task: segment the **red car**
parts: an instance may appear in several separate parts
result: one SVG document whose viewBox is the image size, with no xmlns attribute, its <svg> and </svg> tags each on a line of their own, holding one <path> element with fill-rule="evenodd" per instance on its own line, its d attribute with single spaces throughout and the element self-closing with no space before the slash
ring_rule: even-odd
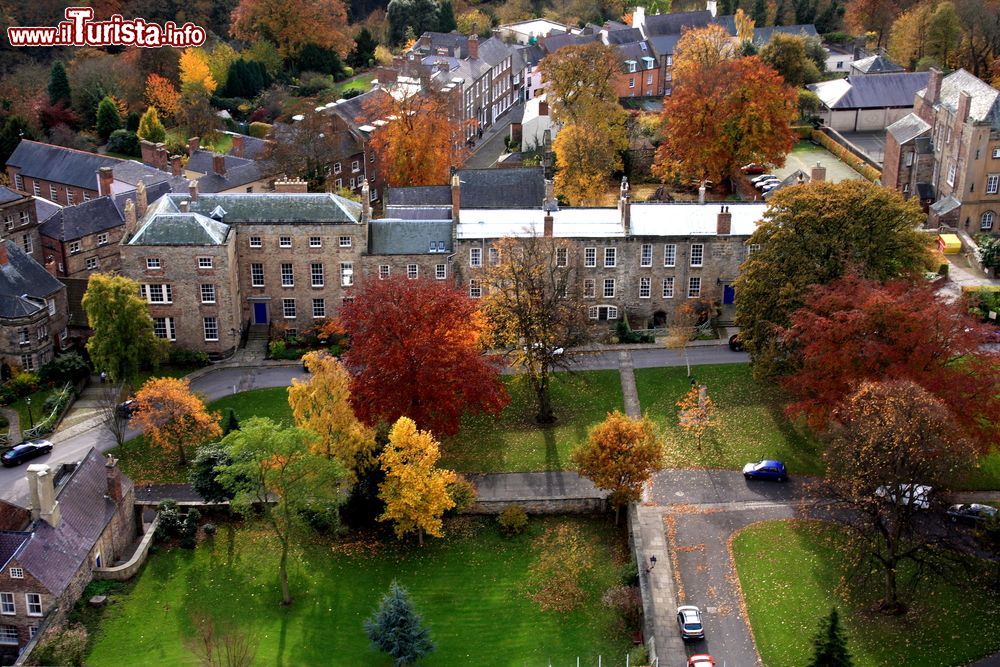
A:
<svg viewBox="0 0 1000 667">
<path fill-rule="evenodd" d="M 711 655 L 705 654 L 698 654 L 690 657 L 688 661 L 688 667 L 716 667 L 716 662 Z"/>
<path fill-rule="evenodd" d="M 741 167 L 741 171 L 745 174 L 752 175 L 759 174 L 763 174 L 767 168 L 765 166 L 760 164 L 755 163 L 751 163 Z"/>
</svg>

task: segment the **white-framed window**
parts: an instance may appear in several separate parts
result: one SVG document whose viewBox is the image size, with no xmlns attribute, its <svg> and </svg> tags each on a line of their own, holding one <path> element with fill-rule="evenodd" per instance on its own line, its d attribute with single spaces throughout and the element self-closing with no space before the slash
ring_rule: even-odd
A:
<svg viewBox="0 0 1000 667">
<path fill-rule="evenodd" d="M 36 196 L 41 196 L 41 186 L 39 181 L 38 180 L 34 180 L 33 185 L 33 194 Z"/>
<path fill-rule="evenodd" d="M 26 593 L 25 596 L 27 608 L 27 614 L 30 616 L 42 616 L 42 606 L 41 595 L 38 593 Z"/>
<path fill-rule="evenodd" d="M 0 595 L 0 614 L 7 615 L 14 615 L 16 611 L 14 598 L 14 594 L 9 592 L 2 592 Z"/>
<path fill-rule="evenodd" d="M 601 320 L 618 320 L 618 308 L 615 306 L 592 306 L 588 308 L 588 315 L 590 319 Z"/>
<path fill-rule="evenodd" d="M 635 89 L 635 77 L 629 77 L 629 86 L 627 86 L 631 89 Z"/>
<path fill-rule="evenodd" d="M 986 194 L 996 194 L 1000 188 L 1000 174 L 990 174 L 987 178 L 986 190 Z"/>
<path fill-rule="evenodd" d="M 981 231 L 988 231 L 992 230 L 994 224 L 995 216 L 993 211 L 987 211 L 982 214 L 981 219 Z"/>
<path fill-rule="evenodd" d="M 437 264 L 435 267 L 435 279 L 442 280 L 447 278 L 447 264 Z"/>
<path fill-rule="evenodd" d="M 604 268 L 612 268 L 616 266 L 617 249 L 613 247 L 608 247 L 604 249 Z"/>
<path fill-rule="evenodd" d="M 615 279 L 611 278 L 606 278 L 603 282 L 603 298 L 613 298 L 615 295 Z"/>
<path fill-rule="evenodd" d="M 85 270 L 94 270 L 98 268 L 98 257 L 90 257 L 85 259 Z"/>
<path fill-rule="evenodd" d="M 639 283 L 639 298 L 647 299 L 651 297 L 651 278 L 647 277 L 641 277 Z"/>
<path fill-rule="evenodd" d="M 292 241 L 291 236 L 283 235 L 279 237 L 279 247 L 284 248 L 292 248 Z"/>
<path fill-rule="evenodd" d="M 1000 159 L 1000 146 L 999 146 L 992 148 L 992 158 L 995 159 Z"/>
<path fill-rule="evenodd" d="M 203 318 L 204 337 L 205 341 L 219 341 L 219 331 L 217 318 L 213 316 L 214 317 L 207 317 Z"/>
<path fill-rule="evenodd" d="M 568 263 L 568 249 L 564 247 L 560 247 L 556 249 L 556 265 L 559 267 L 566 267 Z"/>
<path fill-rule="evenodd" d="M 340 264 L 341 287 L 351 287 L 354 283 L 353 262 L 345 262 Z"/>
<path fill-rule="evenodd" d="M 662 284 L 662 298 L 674 298 L 674 277 L 668 277 L 663 279 Z"/>
<path fill-rule="evenodd" d="M 26 345 L 30 344 L 30 331 L 26 328 L 21 328 L 19 331 L 19 345 Z"/>
<path fill-rule="evenodd" d="M 86 202 L 91 200 L 91 198 L 88 192 L 84 191 L 83 194 L 83 201 Z"/>
<path fill-rule="evenodd" d="M 343 179 L 339 178 L 335 180 L 335 188 L 338 190 L 342 188 L 343 188 Z"/>
<path fill-rule="evenodd" d="M 81 245 L 79 241 L 74 241 L 69 243 L 69 254 L 75 254 L 81 252 Z"/>
<path fill-rule="evenodd" d="M 336 174 L 340 174 L 342 171 L 342 167 L 340 162 L 338 162 L 334 164 L 333 168 L 333 172 Z"/>
<path fill-rule="evenodd" d="M 254 248 L 261 248 L 263 244 L 262 243 L 262 238 L 259 236 L 249 236 L 249 247 Z"/>
<path fill-rule="evenodd" d="M 482 289 L 480 281 L 475 279 L 470 279 L 469 284 L 469 296 L 472 298 L 481 298 L 482 294 Z"/>
<path fill-rule="evenodd" d="M 589 247 L 584 249 L 584 263 L 585 267 L 596 267 L 597 263 L 597 248 L 593 247 Z"/>
<path fill-rule="evenodd" d="M 176 332 L 173 318 L 167 317 L 153 317 L 154 331 L 154 335 L 160 338 L 173 341 L 176 340 Z"/>
<path fill-rule="evenodd" d="M 24 577 L 23 573 L 23 569 L 19 567 L 11 567 L 9 570 L 9 576 L 13 579 L 21 579 Z"/>
<path fill-rule="evenodd" d="M 282 287 L 294 287 L 294 278 L 293 265 L 290 263 L 282 263 L 280 267 L 281 279 L 281 283 Z"/>
<path fill-rule="evenodd" d="M 474 247 L 470 249 L 470 267 L 482 267 L 482 248 Z"/>
<path fill-rule="evenodd" d="M 12 215 L 9 214 L 5 216 L 4 223 L 5 230 L 9 231 L 9 230 L 13 229 L 14 225 L 14 219 Z"/>
<path fill-rule="evenodd" d="M 7 625 L 0 625 L 0 644 L 17 646 L 19 643 L 19 635 L 17 626 Z"/>
<path fill-rule="evenodd" d="M 688 298 L 696 298 L 700 297 L 701 293 L 701 277 L 689 277 L 688 294 Z"/>
<path fill-rule="evenodd" d="M 67 188 L 66 190 L 67 202 L 68 205 L 72 205 L 75 203 L 75 199 L 73 191 L 71 189 Z"/>
<path fill-rule="evenodd" d="M 158 270 L 162 268 L 162 266 L 160 258 L 146 258 L 146 264 L 147 270 Z"/>
<path fill-rule="evenodd" d="M 28 354 L 24 354 L 20 356 L 21 361 L 21 365 L 23 369 L 29 371 L 33 371 L 35 367 L 34 360 L 34 355 Z"/>
<path fill-rule="evenodd" d="M 672 267 L 676 266 L 676 252 L 677 248 L 676 244 L 665 244 L 664 249 L 664 267 Z"/>
<path fill-rule="evenodd" d="M 145 286 L 149 303 L 166 304 L 172 303 L 172 288 L 171 284 L 149 284 L 140 286 L 140 291 Z"/>
<path fill-rule="evenodd" d="M 323 263 L 312 263 L 310 268 L 311 282 L 311 287 L 323 287 L 325 284 L 325 275 Z"/>
<path fill-rule="evenodd" d="M 352 247 L 352 236 L 339 236 L 338 243 L 339 247 L 344 248 L 348 248 Z"/>
<path fill-rule="evenodd" d="M 378 197 L 378 191 L 376 188 L 372 188 L 370 191 L 369 197 L 370 201 L 375 201 Z M 374 152 L 372 155 L 373 159 L 374 157 Z"/>
<path fill-rule="evenodd" d="M 36 635 L 38 632 L 39 626 L 36 624 L 29 626 L 29 639 L 33 639 Z"/>
<path fill-rule="evenodd" d="M 380 280 L 388 279 L 391 273 L 391 269 L 390 265 L 379 265 L 379 271 L 378 276 Z"/>
<path fill-rule="evenodd" d="M 641 244 L 640 261 L 640 267 L 652 267 L 652 244 Z"/>
<path fill-rule="evenodd" d="M 31 236 L 28 234 L 24 234 L 22 237 L 22 245 L 25 253 L 29 254 L 33 252 L 33 244 Z"/>
<path fill-rule="evenodd" d="M 488 258 L 490 266 L 496 266 L 500 264 L 500 257 L 499 250 L 491 246 L 488 250 Z"/>
<path fill-rule="evenodd" d="M 957 166 L 953 163 L 948 167 L 947 182 L 949 186 L 954 186 L 957 170 Z"/>
<path fill-rule="evenodd" d="M 45 340 L 48 336 L 48 332 L 47 325 L 43 324 L 37 328 L 36 333 L 36 338 L 39 342 Z"/>
<path fill-rule="evenodd" d="M 103 246 L 109 243 L 109 233 L 102 233 L 98 235 L 97 240 L 98 246 Z"/>
<path fill-rule="evenodd" d="M 18 173 L 19 174 L 15 174 L 15 188 L 19 190 L 24 190 L 23 184 L 23 180 L 22 176 Z"/>
<path fill-rule="evenodd" d="M 289 298 L 284 298 L 282 301 L 282 309 L 283 317 L 287 319 L 291 319 L 296 317 L 296 310 L 295 299 Z"/>
<path fill-rule="evenodd" d="M 198 269 L 213 269 L 213 257 L 198 257 Z"/>
<path fill-rule="evenodd" d="M 50 198 L 53 202 L 57 202 L 58 198 L 58 192 L 56 186 L 51 183 L 49 187 Z"/>
<path fill-rule="evenodd" d="M 202 284 L 200 287 L 201 303 L 216 303 L 216 293 L 214 284 Z"/>
<path fill-rule="evenodd" d="M 751 256 L 756 253 L 759 252 L 761 247 L 760 244 L 749 244 L 747 247 L 747 257 Z"/>
<path fill-rule="evenodd" d="M 407 278 L 413 280 L 417 279 L 419 275 L 419 269 L 417 264 L 407 264 Z"/>
<path fill-rule="evenodd" d="M 322 238 L 319 236 L 309 236 L 309 247 L 314 248 L 318 248 L 322 247 Z"/>
<path fill-rule="evenodd" d="M 906 155 L 905 164 L 905 166 L 909 167 L 913 165 L 914 158 L 914 154 L 912 151 L 908 151 Z"/>
<path fill-rule="evenodd" d="M 704 256 L 704 244 L 692 244 L 691 247 L 690 266 L 695 267 L 703 266 Z"/>
<path fill-rule="evenodd" d="M 264 268 L 262 263 L 252 263 L 250 268 L 251 270 L 251 287 L 265 287 L 264 276 Z"/>
<path fill-rule="evenodd" d="M 352 162 L 351 169 L 352 167 L 352 172 L 356 172 L 360 171 L 360 162 L 357 160 L 353 160 Z"/>
<path fill-rule="evenodd" d="M 352 191 L 355 187 L 355 178 L 353 177 L 352 176 L 349 180 L 349 186 Z"/>
<path fill-rule="evenodd" d="M 626 60 L 627 67 L 627 71 L 631 73 L 636 72 L 637 68 L 637 62 L 632 60 L 628 60 L 627 62 Z"/>
<path fill-rule="evenodd" d="M 326 317 L 325 299 L 321 298 L 312 298 L 312 314 L 313 318 L 322 318 Z"/>
<path fill-rule="evenodd" d="M 21 226 L 29 224 L 31 220 L 30 213 L 27 211 L 22 210 L 19 214 L 19 223 Z"/>
</svg>

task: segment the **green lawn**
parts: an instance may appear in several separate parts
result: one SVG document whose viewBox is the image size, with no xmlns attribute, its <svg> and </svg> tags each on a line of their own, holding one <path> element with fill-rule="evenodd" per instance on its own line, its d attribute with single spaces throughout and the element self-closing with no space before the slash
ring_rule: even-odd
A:
<svg viewBox="0 0 1000 667">
<path fill-rule="evenodd" d="M 374 72 L 369 72 L 361 74 L 337 84 L 336 89 L 338 97 L 342 96 L 345 91 L 352 90 L 357 90 L 363 93 L 371 90 L 371 83 L 375 76 Z"/>
<path fill-rule="evenodd" d="M 269 418 L 277 422 L 283 422 L 288 425 L 292 424 L 293 420 L 290 406 L 288 402 L 288 392 L 286 387 L 258 389 L 239 393 L 215 401 L 207 405 L 210 411 L 218 412 L 224 419 L 229 409 L 233 409 L 239 421 L 255 416 Z"/>
<path fill-rule="evenodd" d="M 358 540 L 340 543 L 317 542 L 293 553 L 289 566 L 294 605 L 282 609 L 277 581 L 277 544 L 264 533 L 222 525 L 217 535 L 193 551 L 175 549 L 154 554 L 137 580 L 101 611 L 85 608 L 82 619 L 91 628 L 92 646 L 85 663 L 90 667 L 142 664 L 171 666 L 200 664 L 185 644 L 193 637 L 192 618 L 202 615 L 252 631 L 258 640 L 255 665 L 386 665 L 392 661 L 372 651 L 361 626 L 394 578 L 407 587 L 438 648 L 420 665 L 571 665 L 579 655 L 582 664 L 596 665 L 600 654 L 606 665 L 622 665 L 631 641 L 617 633 L 614 614 L 599 602 L 603 591 L 619 582 L 626 553 L 624 535 L 603 521 L 576 519 L 533 519 L 528 534 L 512 538 L 501 536 L 492 519 L 462 518 L 447 522 L 445 539 L 432 539 L 421 549 L 410 542 Z M 576 525 L 592 549 L 592 570 L 585 575 L 586 602 L 570 613 L 543 612 L 525 593 L 525 575 L 535 556 L 535 538 L 558 521 Z"/>
<path fill-rule="evenodd" d="M 557 421 L 552 427 L 542 428 L 535 424 L 534 417 L 536 411 L 533 394 L 527 382 L 521 376 L 503 376 L 513 399 L 498 419 L 486 416 L 467 416 L 463 421 L 461 430 L 457 435 L 444 441 L 441 465 L 461 472 L 493 472 L 563 470 L 570 468 L 570 453 L 586 439 L 588 428 L 603 420 L 609 411 L 623 408 L 619 370 L 572 373 L 557 373 L 552 375 L 551 392 Z"/>
<path fill-rule="evenodd" d="M 636 369 L 635 376 L 642 410 L 664 430 L 667 447 L 667 467 L 741 468 L 745 462 L 767 458 L 784 460 L 792 474 L 801 473 L 817 474 L 822 472 L 820 445 L 805 431 L 790 422 L 783 412 L 785 396 L 772 385 L 758 383 L 753 380 L 749 364 L 728 364 L 694 367 L 693 373 L 696 380 L 706 385 L 708 394 L 716 406 L 716 426 L 704 438 L 700 452 L 693 439 L 678 427 L 676 403 L 686 394 L 690 387 L 685 368 Z"/>
<path fill-rule="evenodd" d="M 963 478 L 959 485 L 962 489 L 973 490 L 995 490 L 1000 489 L 1000 446 L 995 446 L 993 451 L 981 457 L 974 468 Z"/>
<path fill-rule="evenodd" d="M 1000 649 L 1000 595 L 994 583 L 969 580 L 960 588 L 936 579 L 927 580 L 917 589 L 910 612 L 902 617 L 886 617 L 872 611 L 871 591 L 878 591 L 878 581 L 862 582 L 845 565 L 835 546 L 846 538 L 836 527 L 810 522 L 764 522 L 742 531 L 733 542 L 736 564 L 757 646 L 763 663 L 771 667 L 801 667 L 811 656 L 811 641 L 820 620 L 834 605 L 838 606 L 855 667 L 897 666 L 934 667 L 965 664 Z M 957 576 L 964 581 L 969 576 L 966 572 Z"/>
</svg>

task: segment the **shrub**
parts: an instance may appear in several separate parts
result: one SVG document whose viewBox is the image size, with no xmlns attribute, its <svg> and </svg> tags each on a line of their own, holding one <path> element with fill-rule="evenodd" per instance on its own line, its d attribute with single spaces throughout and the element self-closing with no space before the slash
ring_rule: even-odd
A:
<svg viewBox="0 0 1000 667">
<path fill-rule="evenodd" d="M 506 534 L 510 536 L 521 534 L 527 529 L 528 523 L 528 515 L 522 506 L 514 504 L 507 507 L 499 514 L 498 521 L 502 531 Z"/>
<path fill-rule="evenodd" d="M 2 415 L 0 415 L 0 429 L 4 429 L 9 427 L 9 421 L 7 417 Z"/>
<path fill-rule="evenodd" d="M 638 666 L 649 664 L 649 659 L 648 648 L 643 644 L 635 646 L 628 652 L 628 664 Z"/>
<path fill-rule="evenodd" d="M 41 382 L 48 384 L 56 384 L 75 383 L 89 376 L 91 371 L 88 363 L 78 352 L 68 352 L 57 356 L 42 366 L 39 371 L 39 378 Z"/>
<path fill-rule="evenodd" d="M 181 367 L 202 367 L 208 365 L 209 361 L 207 353 L 200 351 L 196 351 L 181 347 L 176 347 L 172 346 L 169 351 L 168 360 L 171 365 Z"/>
<path fill-rule="evenodd" d="M 183 522 L 183 517 L 181 516 L 177 502 L 171 499 L 168 499 L 161 502 L 157 509 L 159 520 L 158 526 L 155 535 L 156 539 L 168 539 L 177 535 Z"/>
<path fill-rule="evenodd" d="M 638 627 L 642 613 L 642 603 L 640 590 L 638 586 L 631 586 L 619 585 L 608 588 L 602 596 L 602 604 L 606 607 L 616 610 L 621 616 L 626 628 L 632 629 Z"/>
<path fill-rule="evenodd" d="M 42 405 L 42 415 L 50 415 L 56 407 L 60 404 L 60 394 L 50 394 L 45 400 Z"/>
<path fill-rule="evenodd" d="M 335 503 L 316 503 L 301 510 L 301 515 L 304 521 L 315 531 L 322 534 L 329 534 L 338 532 L 340 528 L 339 506 Z"/>
<path fill-rule="evenodd" d="M 217 531 L 217 526 L 213 523 L 206 523 L 202 528 L 206 536 L 210 536 L 214 535 Z"/>
<path fill-rule="evenodd" d="M 455 507 L 448 511 L 456 514 L 464 512 L 471 508 L 476 501 L 478 494 L 475 486 L 461 475 L 458 475 L 455 481 L 447 485 L 447 491 L 449 495 L 455 503 Z"/>
<path fill-rule="evenodd" d="M 39 389 L 39 378 L 36 374 L 27 371 L 23 371 L 15 374 L 6 386 L 13 392 L 16 398 L 26 397 Z"/>
<path fill-rule="evenodd" d="M 305 97 L 313 97 L 332 88 L 334 84 L 334 80 L 332 76 L 316 72 L 304 72 L 301 76 L 299 82 L 298 95 Z"/>
<path fill-rule="evenodd" d="M 288 342 L 281 340 L 269 342 L 268 350 L 269 358 L 274 359 L 294 360 L 302 358 L 304 350 L 288 347 L 289 343 L 294 343 L 294 340 Z"/>
<path fill-rule="evenodd" d="M 88 632 L 82 624 L 75 624 L 67 628 L 47 632 L 31 655 L 31 659 L 34 664 L 50 665 L 68 665 L 79 666 L 83 665 L 88 643 Z"/>
<path fill-rule="evenodd" d="M 354 98 L 362 94 L 362 90 L 355 88 L 349 88 L 341 91 L 341 98 L 345 99 L 345 100 Z"/>
<path fill-rule="evenodd" d="M 621 574 L 621 583 L 625 586 L 639 586 L 639 575 L 638 566 L 636 560 L 630 557 L 623 567 Z"/>
<path fill-rule="evenodd" d="M 131 156 L 140 156 L 141 152 L 138 138 L 135 132 L 122 129 L 113 131 L 109 138 L 107 146 L 109 151 Z"/>
<path fill-rule="evenodd" d="M 271 124 L 265 122 L 255 121 L 250 123 L 248 130 L 249 136 L 264 139 L 272 128 Z M 253 115 L 257 115 L 256 111 Z M 267 111 L 262 109 L 260 111 Z"/>
</svg>

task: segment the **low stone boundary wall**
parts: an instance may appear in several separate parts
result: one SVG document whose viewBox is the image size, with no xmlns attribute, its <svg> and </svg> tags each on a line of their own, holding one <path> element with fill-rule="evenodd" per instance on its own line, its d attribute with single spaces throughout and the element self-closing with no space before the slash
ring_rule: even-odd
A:
<svg viewBox="0 0 1000 667">
<path fill-rule="evenodd" d="M 525 499 L 479 500 L 465 513 L 471 514 L 498 515 L 506 508 L 513 505 L 519 505 L 529 514 L 571 514 L 600 513 L 606 510 L 606 500 L 602 497 L 588 498 L 569 497 L 565 498 Z"/>
<path fill-rule="evenodd" d="M 483 474 L 471 474 L 466 476 L 477 488 L 478 498 L 468 513 L 493 515 L 498 514 L 511 505 L 520 505 L 528 514 L 594 513 L 606 510 L 607 492 L 596 488 L 592 482 L 572 471 L 552 471 L 546 472 Z"/>
<path fill-rule="evenodd" d="M 157 515 L 147 529 L 133 555 L 130 559 L 123 564 L 104 568 L 95 568 L 93 572 L 94 579 L 114 580 L 121 581 L 128 580 L 137 573 L 145 561 L 153 541 L 159 520 L 159 515 Z"/>
</svg>

